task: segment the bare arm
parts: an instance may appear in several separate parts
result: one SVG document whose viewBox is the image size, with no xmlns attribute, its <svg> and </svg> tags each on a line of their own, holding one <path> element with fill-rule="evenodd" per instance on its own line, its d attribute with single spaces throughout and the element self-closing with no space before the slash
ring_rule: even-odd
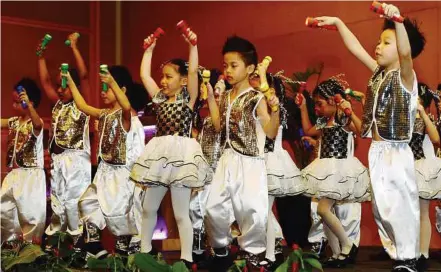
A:
<svg viewBox="0 0 441 272">
<path fill-rule="evenodd" d="M 306 101 L 305 97 L 301 94 L 297 94 L 299 95 L 296 98 L 296 103 L 297 103 L 299 98 L 298 97 L 301 97 L 302 102 L 300 106 L 301 118 L 302 127 L 304 132 L 306 136 L 310 136 L 314 137 L 320 135 L 320 131 L 316 129 L 316 127 L 312 125 L 311 120 L 310 122 L 308 111 L 306 105 Z"/>
<path fill-rule="evenodd" d="M 335 25 L 337 28 L 344 43 L 348 50 L 373 72 L 376 69 L 377 65 L 376 61 L 370 56 L 353 33 L 349 29 L 340 18 L 334 17 L 328 17 L 324 16 L 322 17 L 316 17 L 319 21 L 319 26 L 328 25 Z"/>
<path fill-rule="evenodd" d="M 342 100 L 342 102 L 338 104 L 339 109 L 340 109 L 343 113 L 345 109 L 348 108 L 350 109 L 352 113 L 349 117 L 351 119 L 351 123 L 349 125 L 348 129 L 358 135 L 362 134 L 361 133 L 362 120 L 354 113 L 350 102 L 346 100 Z"/>
<path fill-rule="evenodd" d="M 418 105 L 418 109 L 420 117 L 422 118 L 425 124 L 426 128 L 426 132 L 429 136 L 430 139 L 433 144 L 439 145 L 440 143 L 440 137 L 436 127 L 432 122 L 429 117 L 426 113 L 424 109 L 421 105 Z"/>
<path fill-rule="evenodd" d="M 78 69 L 80 80 L 81 88 L 84 94 L 85 93 L 89 93 L 90 91 L 90 86 L 88 72 L 87 67 L 81 54 L 77 46 L 77 44 L 78 36 L 73 33 L 74 34 L 70 34 L 68 38 L 71 42 L 71 46 L 73 53 Z"/>
<path fill-rule="evenodd" d="M 142 60 L 140 70 L 140 76 L 144 86 L 146 89 L 149 95 L 153 98 L 160 90 L 160 89 L 154 80 L 151 75 L 151 65 L 153 50 L 156 45 L 156 41 L 154 41 L 145 51 Z M 145 41 L 149 43 L 153 40 L 153 35 L 150 35 Z"/>
<path fill-rule="evenodd" d="M 198 97 L 199 92 L 198 69 L 198 52 L 197 45 L 193 46 L 190 42 L 190 40 L 196 39 L 196 34 L 194 33 L 189 29 L 189 39 L 185 38 L 185 36 L 183 35 L 185 39 L 189 45 L 189 60 L 188 75 L 188 79 L 187 88 L 190 96 L 189 107 L 193 109 L 193 107 Z"/>
<path fill-rule="evenodd" d="M 50 101 L 54 104 L 59 100 L 59 98 L 53 85 L 48 71 L 46 62 L 44 57 L 42 56 L 38 58 L 38 70 L 40 81 L 44 90 Z"/>
<path fill-rule="evenodd" d="M 33 105 L 34 104 L 30 102 L 25 89 L 23 89 L 24 91 L 20 93 L 20 100 L 26 102 L 27 106 L 27 109 L 31 118 L 31 121 L 33 125 L 33 133 L 37 136 L 39 135 L 43 127 L 43 123 L 41 119 L 35 109 Z"/>
<path fill-rule="evenodd" d="M 258 116 L 263 129 L 266 135 L 271 139 L 275 139 L 278 133 L 278 129 L 280 125 L 280 114 L 279 110 L 275 111 L 271 111 L 271 113 L 268 113 L 268 105 L 279 105 L 279 100 L 274 94 L 268 101 L 264 98 L 260 100 L 256 110 Z"/>
<path fill-rule="evenodd" d="M 100 115 L 102 111 L 101 109 L 95 108 L 87 104 L 87 103 L 82 96 L 78 90 L 76 86 L 69 73 L 68 71 L 67 73 L 63 75 L 66 76 L 68 80 L 67 81 L 69 87 L 72 93 L 73 98 L 75 103 L 79 109 L 88 115 L 93 116 L 91 117 L 99 118 Z"/>
<path fill-rule="evenodd" d="M 216 132 L 220 132 L 221 129 L 220 124 L 220 120 L 219 107 L 215 99 L 213 89 L 210 83 L 207 83 L 208 92 L 207 96 L 207 100 L 209 108 L 210 114 L 214 128 L 215 128 Z"/>
</svg>

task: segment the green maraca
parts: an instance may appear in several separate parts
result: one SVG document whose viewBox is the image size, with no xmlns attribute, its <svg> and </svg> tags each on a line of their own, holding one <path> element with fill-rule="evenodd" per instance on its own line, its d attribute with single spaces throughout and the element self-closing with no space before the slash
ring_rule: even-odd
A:
<svg viewBox="0 0 441 272">
<path fill-rule="evenodd" d="M 65 45 L 68 46 L 72 45 L 71 44 L 71 40 L 69 39 L 68 39 L 65 41 Z M 80 34 L 77 32 L 76 32 L 72 34 L 78 38 L 80 37 Z"/>
<path fill-rule="evenodd" d="M 103 74 L 107 74 L 108 72 L 108 65 L 104 64 L 100 65 L 100 73 Z M 106 83 L 102 83 L 102 90 L 105 92 L 109 91 L 108 90 L 108 85 Z"/>
<path fill-rule="evenodd" d="M 61 70 L 62 74 L 64 74 L 68 72 L 69 66 L 67 63 L 62 63 L 61 66 Z M 67 85 L 67 77 L 63 75 L 62 76 L 61 81 L 61 85 L 62 89 L 66 89 Z"/>
<path fill-rule="evenodd" d="M 345 91 L 345 95 L 346 94 L 352 97 L 358 101 L 361 101 L 361 97 L 355 94 L 353 90 L 349 88 L 348 87 Z"/>
<path fill-rule="evenodd" d="M 46 48 L 46 47 L 51 40 L 53 38 L 48 34 L 46 34 L 43 39 L 40 45 L 39 51 L 38 49 L 36 53 L 38 55 L 36 56 L 41 56 L 43 52 Z"/>
</svg>

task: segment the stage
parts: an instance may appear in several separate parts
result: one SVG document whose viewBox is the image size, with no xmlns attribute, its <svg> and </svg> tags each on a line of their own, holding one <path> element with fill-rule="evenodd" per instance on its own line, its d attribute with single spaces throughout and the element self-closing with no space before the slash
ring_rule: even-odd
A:
<svg viewBox="0 0 441 272">
<path fill-rule="evenodd" d="M 336 269 L 324 268 L 324 271 L 329 272 L 340 272 L 344 271 L 350 272 L 387 272 L 391 271 L 393 261 L 385 259 L 386 255 L 382 254 L 382 247 L 361 247 L 358 254 L 357 258 L 357 262 L 355 266 L 351 266 L 343 269 Z M 441 271 L 441 250 L 437 250 L 431 251 L 430 254 L 429 267 L 427 271 Z M 165 258 L 168 263 L 172 263 L 179 260 L 179 252 L 173 251 L 168 252 L 163 252 Z M 209 271 L 207 270 L 197 270 L 200 271 Z"/>
</svg>

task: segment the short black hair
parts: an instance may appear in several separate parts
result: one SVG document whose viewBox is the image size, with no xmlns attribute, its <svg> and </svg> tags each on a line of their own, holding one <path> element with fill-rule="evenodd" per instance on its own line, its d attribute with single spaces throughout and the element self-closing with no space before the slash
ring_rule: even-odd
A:
<svg viewBox="0 0 441 272">
<path fill-rule="evenodd" d="M 258 61 L 258 57 L 256 49 L 254 45 L 249 41 L 240 37 L 236 36 L 230 36 L 232 37 L 228 37 L 223 47 L 222 52 L 223 55 L 230 52 L 236 52 L 240 54 L 246 66 L 253 65 L 257 66 Z"/>
<path fill-rule="evenodd" d="M 125 94 L 130 103 L 131 107 L 137 112 L 143 109 L 146 105 L 148 101 L 148 96 L 146 91 L 143 85 L 134 82 L 130 72 L 127 67 L 119 65 L 114 65 L 109 68 L 109 72 L 115 80 L 120 88 L 126 87 L 126 92 Z"/>
<path fill-rule="evenodd" d="M 177 58 L 175 58 L 165 62 L 161 67 L 166 66 L 164 65 L 170 64 L 178 66 L 178 70 L 177 71 L 180 75 L 185 77 L 188 76 L 188 63 L 183 59 Z"/>
<path fill-rule="evenodd" d="M 441 82 L 439 85 L 438 83 L 437 90 L 441 91 Z"/>
<path fill-rule="evenodd" d="M 411 54 L 412 58 L 415 58 L 420 55 L 424 48 L 426 43 L 426 40 L 422 32 L 420 31 L 419 26 L 416 21 L 417 20 L 412 20 L 406 17 L 403 23 L 406 30 L 411 48 Z M 395 24 L 392 20 L 385 19 L 383 27 L 383 31 L 388 29 L 392 29 L 395 30 Z"/>
<path fill-rule="evenodd" d="M 418 95 L 423 106 L 425 108 L 429 107 L 434 97 L 432 92 L 428 91 L 430 88 L 428 85 L 422 82 L 418 82 Z"/>
<path fill-rule="evenodd" d="M 80 78 L 77 69 L 73 68 L 69 68 L 69 73 L 73 81 L 77 87 L 78 88 L 80 88 L 81 84 Z"/>
<path fill-rule="evenodd" d="M 21 86 L 25 89 L 27 94 L 30 101 L 33 102 L 34 108 L 38 108 L 39 105 L 41 100 L 41 90 L 33 79 L 26 77 L 24 77 L 19 81 L 15 84 L 14 89 L 17 90 L 17 86 Z"/>
</svg>

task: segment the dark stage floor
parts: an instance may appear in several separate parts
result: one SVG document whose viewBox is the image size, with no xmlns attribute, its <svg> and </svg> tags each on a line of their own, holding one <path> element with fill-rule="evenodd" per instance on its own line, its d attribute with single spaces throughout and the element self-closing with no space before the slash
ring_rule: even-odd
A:
<svg viewBox="0 0 441 272">
<path fill-rule="evenodd" d="M 358 254 L 357 258 L 357 262 L 355 266 L 349 267 L 342 269 L 331 269 L 325 268 L 324 271 L 329 272 L 345 271 L 362 272 L 387 272 L 391 271 L 392 266 L 393 262 L 391 260 L 387 260 L 385 254 L 381 254 L 383 250 L 379 247 L 361 247 Z M 441 250 L 435 250 L 430 253 L 429 269 L 426 271 L 441 271 Z M 179 252 L 164 252 L 164 257 L 169 263 L 173 263 L 179 259 Z M 202 271 L 208 271 L 206 270 L 199 270 Z"/>
</svg>

